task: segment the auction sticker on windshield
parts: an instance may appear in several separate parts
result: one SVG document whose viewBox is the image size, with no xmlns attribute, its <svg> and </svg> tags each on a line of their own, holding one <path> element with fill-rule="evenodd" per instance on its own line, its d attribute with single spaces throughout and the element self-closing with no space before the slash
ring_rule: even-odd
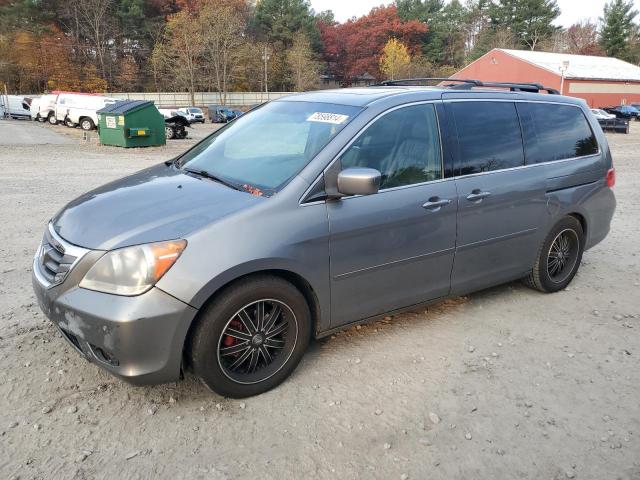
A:
<svg viewBox="0 0 640 480">
<path fill-rule="evenodd" d="M 345 122 L 349 117 L 348 115 L 336 114 L 334 113 L 316 112 L 307 118 L 307 122 L 317 122 L 335 124 L 341 124 Z"/>
</svg>

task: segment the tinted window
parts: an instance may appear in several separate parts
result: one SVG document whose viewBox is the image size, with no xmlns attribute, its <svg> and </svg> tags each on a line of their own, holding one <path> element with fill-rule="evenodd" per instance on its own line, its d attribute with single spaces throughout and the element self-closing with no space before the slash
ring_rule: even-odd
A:
<svg viewBox="0 0 640 480">
<path fill-rule="evenodd" d="M 573 106 L 537 103 L 524 103 L 517 105 L 523 120 L 523 127 L 525 135 L 525 143 L 527 163 L 531 164 L 584 156 L 597 153 L 598 147 L 596 139 L 581 109 Z"/>
<path fill-rule="evenodd" d="M 458 175 L 465 175 L 520 166 L 524 164 L 523 146 L 520 126 L 515 105 L 508 102 L 459 102 L 450 104 L 457 128 L 459 143 L 459 157 L 460 161 Z"/>
<path fill-rule="evenodd" d="M 382 173 L 381 189 L 426 182 L 442 178 L 441 151 L 438 125 L 435 109 L 432 104 L 422 104 L 398 109 L 381 117 L 366 129 L 341 157 L 342 168 L 357 167 L 365 167 L 377 169 Z"/>
</svg>

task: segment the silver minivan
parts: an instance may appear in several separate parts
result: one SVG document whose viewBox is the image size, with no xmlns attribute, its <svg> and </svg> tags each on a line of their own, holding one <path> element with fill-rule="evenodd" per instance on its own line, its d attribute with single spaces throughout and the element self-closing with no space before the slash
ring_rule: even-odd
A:
<svg viewBox="0 0 640 480">
<path fill-rule="evenodd" d="M 533 84 L 485 84 L 475 81 L 457 81 L 441 87 L 414 86 L 409 82 L 389 82 L 383 86 L 300 93 L 265 104 L 223 127 L 180 156 L 101 187 L 73 200 L 50 220 L 33 263 L 33 285 L 41 308 L 80 355 L 119 377 L 137 384 L 176 381 L 188 369 L 215 391 L 229 397 L 253 396 L 276 386 L 293 372 L 311 339 L 387 314 L 519 279 L 544 293 L 565 289 L 576 273 L 584 251 L 606 238 L 615 208 L 615 172 L 606 138 L 585 103 Z"/>
</svg>

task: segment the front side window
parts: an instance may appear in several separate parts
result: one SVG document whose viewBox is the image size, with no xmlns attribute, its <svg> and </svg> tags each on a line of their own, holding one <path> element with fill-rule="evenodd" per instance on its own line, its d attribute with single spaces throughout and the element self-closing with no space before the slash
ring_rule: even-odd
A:
<svg viewBox="0 0 640 480">
<path fill-rule="evenodd" d="M 515 105 L 510 102 L 457 102 L 450 104 L 456 124 L 459 148 L 459 159 L 458 176 L 466 175 L 516 167 L 524 165 L 524 158 L 523 145 L 520 125 Z"/>
<path fill-rule="evenodd" d="M 342 168 L 357 167 L 366 167 L 375 169 L 381 172 L 381 189 L 421 183 L 442 178 L 442 169 L 440 139 L 436 112 L 433 104 L 422 104 L 397 109 L 383 116 L 370 125 L 344 153 L 341 157 Z"/>
<path fill-rule="evenodd" d="M 194 171 L 202 171 L 250 191 L 269 196 L 280 189 L 315 157 L 317 153 L 362 110 L 358 107 L 325 103 L 284 101 L 270 102 L 240 117 L 204 140 L 179 159 L 179 167 Z"/>
<path fill-rule="evenodd" d="M 588 123 L 585 116 L 580 108 L 567 105 L 536 103 L 522 103 L 517 105 L 523 121 L 527 163 L 532 164 L 559 160 L 595 154 L 598 152 L 598 146 L 595 136 Z"/>
</svg>

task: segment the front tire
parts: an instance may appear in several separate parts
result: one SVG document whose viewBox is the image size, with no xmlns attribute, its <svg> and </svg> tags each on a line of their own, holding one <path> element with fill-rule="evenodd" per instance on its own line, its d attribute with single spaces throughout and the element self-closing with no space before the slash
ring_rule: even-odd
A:
<svg viewBox="0 0 640 480">
<path fill-rule="evenodd" d="M 48 117 L 47 116 L 47 121 L 52 125 L 57 125 L 58 122 L 54 113 L 50 113 Z"/>
<path fill-rule="evenodd" d="M 80 125 L 82 129 L 82 130 L 87 131 L 93 130 L 95 126 L 93 120 L 89 118 L 84 118 L 80 121 Z"/>
<path fill-rule="evenodd" d="M 67 127 L 70 128 L 75 128 L 76 126 L 77 125 L 68 118 L 66 118 L 64 122 Z"/>
<path fill-rule="evenodd" d="M 560 220 L 551 230 L 540 248 L 535 265 L 525 281 L 529 286 L 545 293 L 553 293 L 564 289 L 573 279 L 580 265 L 584 249 L 585 237 L 583 229 L 580 223 L 575 217 L 567 216 Z"/>
<path fill-rule="evenodd" d="M 175 132 L 173 128 L 169 126 L 167 126 L 166 125 L 165 130 L 166 139 L 170 140 L 171 139 L 175 138 Z"/>
<path fill-rule="evenodd" d="M 311 316 L 306 300 L 299 290 L 287 281 L 275 276 L 259 275 L 236 283 L 222 291 L 202 313 L 191 337 L 190 353 L 192 369 L 208 388 L 223 396 L 235 398 L 242 398 L 263 393 L 282 383 L 295 369 L 305 352 L 311 336 Z"/>
</svg>

